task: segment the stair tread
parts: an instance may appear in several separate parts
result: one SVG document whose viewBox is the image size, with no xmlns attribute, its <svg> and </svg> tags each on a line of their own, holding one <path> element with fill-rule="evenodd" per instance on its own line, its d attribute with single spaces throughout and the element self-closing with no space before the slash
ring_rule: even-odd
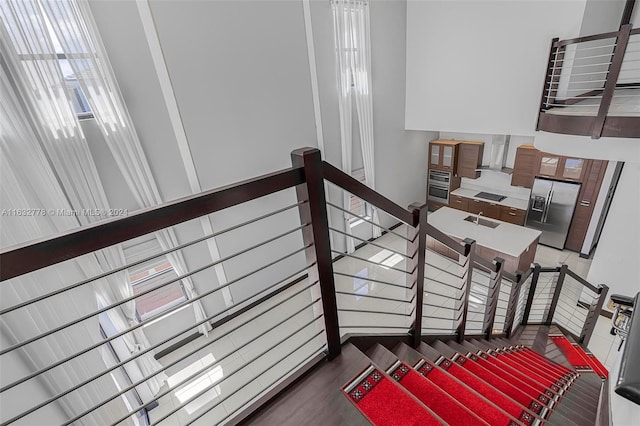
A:
<svg viewBox="0 0 640 426">
<path fill-rule="evenodd" d="M 388 363 L 393 357 L 393 360 L 385 370 L 388 370 L 393 367 L 388 373 L 398 381 L 399 385 L 405 388 L 417 398 L 428 406 L 439 416 L 448 423 L 453 424 L 486 424 L 481 418 L 466 408 L 451 395 L 431 381 L 427 380 L 413 369 L 409 363 L 400 363 L 400 361 L 392 352 L 380 345 L 376 345 L 365 352 L 370 356 L 372 361 L 376 363 Z M 401 366 L 405 366 L 408 371 L 396 374 L 393 373 Z"/>
<path fill-rule="evenodd" d="M 469 397 L 475 399 L 471 402 L 476 405 L 474 405 L 476 413 L 480 415 L 476 410 L 481 403 L 489 403 L 489 407 L 484 410 L 490 410 L 495 415 L 506 415 L 510 417 L 507 413 L 476 391 L 472 389 L 461 381 L 448 373 L 439 367 L 436 367 L 437 373 L 441 375 L 437 378 L 449 383 L 449 391 L 453 392 L 453 388 L 457 388 L 460 392 L 460 385 L 464 386 L 466 393 L 473 395 Z M 424 350 L 437 359 L 441 359 L 442 355 L 428 345 L 423 343 L 419 346 L 420 352 L 417 351 L 404 344 L 397 345 L 394 349 L 394 353 L 398 354 L 400 359 L 412 364 L 421 359 L 432 365 L 435 365 L 433 361 L 429 360 L 421 352 Z M 490 413 L 481 413 L 488 416 Z M 495 411 L 496 407 L 500 412 Z M 467 408 L 470 408 L 467 403 Z"/>
</svg>

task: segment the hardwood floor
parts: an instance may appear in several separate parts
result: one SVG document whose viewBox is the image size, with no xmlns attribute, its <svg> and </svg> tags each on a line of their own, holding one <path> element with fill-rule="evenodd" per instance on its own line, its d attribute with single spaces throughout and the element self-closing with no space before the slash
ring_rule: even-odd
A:
<svg viewBox="0 0 640 426">
<path fill-rule="evenodd" d="M 263 425 L 319 425 L 371 425 L 348 400 L 340 391 L 341 387 L 363 368 L 370 364 L 370 360 L 361 352 L 351 344 L 347 344 L 342 347 L 342 353 L 336 358 L 330 362 L 324 362 L 282 393 L 274 400 L 264 406 L 252 416 L 240 424 Z"/>
</svg>

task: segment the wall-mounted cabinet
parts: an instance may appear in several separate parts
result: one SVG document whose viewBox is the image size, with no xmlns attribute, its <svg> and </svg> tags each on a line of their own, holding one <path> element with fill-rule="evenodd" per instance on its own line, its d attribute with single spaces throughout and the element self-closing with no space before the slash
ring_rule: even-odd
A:
<svg viewBox="0 0 640 426">
<path fill-rule="evenodd" d="M 429 169 L 441 170 L 455 173 L 456 171 L 457 158 L 459 141 L 443 140 L 436 140 L 429 143 Z"/>
<path fill-rule="evenodd" d="M 528 188 L 532 188 L 534 180 L 540 166 L 540 153 L 536 148 L 531 145 L 522 145 L 517 148 L 512 177 L 511 182 L 511 186 L 520 186 Z"/>
<path fill-rule="evenodd" d="M 540 153 L 540 163 L 538 175 L 563 180 L 581 182 L 585 171 L 588 160 L 578 158 L 568 157 L 545 153 Z"/>
<path fill-rule="evenodd" d="M 456 172 L 459 177 L 464 177 L 472 179 L 480 178 L 480 172 L 478 169 L 481 167 L 484 150 L 484 142 L 464 141 L 458 145 L 458 155 Z"/>
<path fill-rule="evenodd" d="M 482 164 L 482 159 L 484 151 L 484 142 L 449 140 L 434 140 L 429 143 L 429 153 L 428 168 L 431 169 L 451 172 L 453 176 L 475 179 L 481 176 L 479 169 Z"/>
</svg>

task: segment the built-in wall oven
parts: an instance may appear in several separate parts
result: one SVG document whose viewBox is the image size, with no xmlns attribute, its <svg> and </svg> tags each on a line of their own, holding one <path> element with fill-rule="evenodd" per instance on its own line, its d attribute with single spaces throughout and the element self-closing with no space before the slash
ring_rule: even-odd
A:
<svg viewBox="0 0 640 426">
<path fill-rule="evenodd" d="M 429 173 L 427 197 L 430 200 L 448 205 L 449 199 L 451 173 L 437 170 L 430 170 Z"/>
</svg>

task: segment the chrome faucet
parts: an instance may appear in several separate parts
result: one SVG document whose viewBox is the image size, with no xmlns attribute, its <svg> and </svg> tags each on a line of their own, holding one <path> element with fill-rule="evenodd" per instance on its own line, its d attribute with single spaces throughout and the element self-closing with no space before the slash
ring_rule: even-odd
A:
<svg viewBox="0 0 640 426">
<path fill-rule="evenodd" d="M 475 224 L 478 225 L 479 223 L 480 216 L 483 215 L 483 212 L 479 212 L 476 216 Z"/>
</svg>

